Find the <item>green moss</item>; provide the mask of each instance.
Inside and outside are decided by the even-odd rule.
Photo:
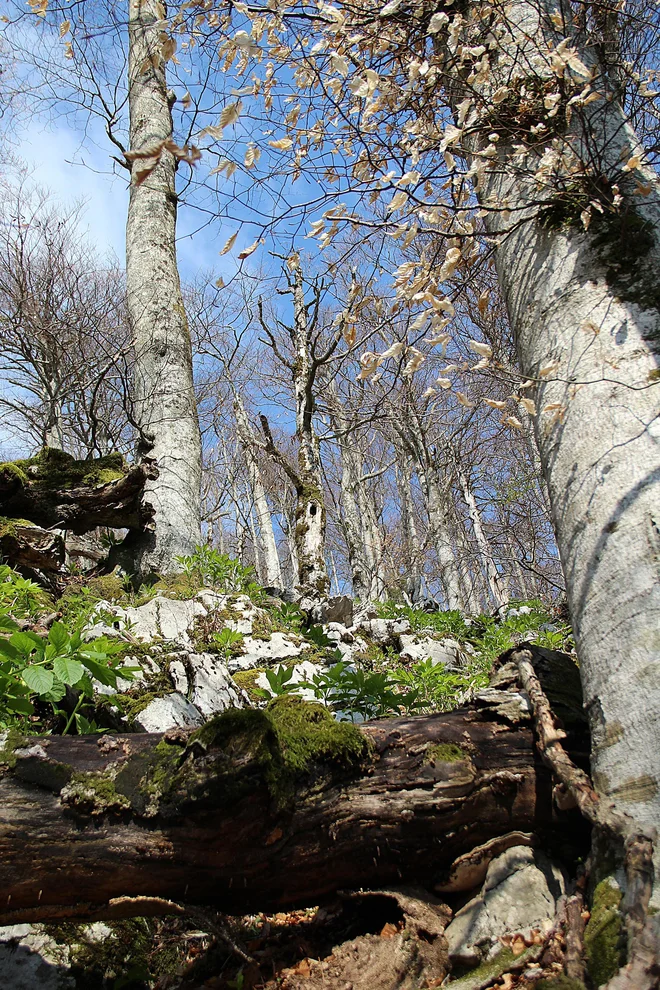
[[[254,703],[261,701],[261,697],[254,692],[258,686],[256,682],[258,678],[265,670],[265,668],[254,668],[252,669],[238,672],[232,675],[234,680],[238,687],[244,690],[247,694],[250,700]]]
[[[15,752],[16,749],[21,749],[26,745],[28,737],[14,729],[11,728],[5,732],[0,733],[0,766],[12,768],[16,765],[17,759]]]
[[[453,990],[476,990],[481,987],[490,985],[488,981],[494,981],[497,977],[506,972],[514,961],[518,964],[533,952],[531,947],[516,957],[509,948],[503,949],[496,957],[481,964],[464,975],[459,976],[456,980],[451,980],[448,985]]]
[[[36,457],[0,464],[0,476],[7,480],[12,479],[23,485],[30,483],[35,488],[51,489],[74,488],[83,485],[100,485],[116,480],[124,476],[128,469],[122,454],[112,453],[99,458],[87,460],[78,460],[63,451],[45,447]]]
[[[190,737],[188,749],[203,753],[202,758],[184,761],[177,776],[174,797],[176,802],[190,795],[192,799],[223,803],[238,800],[265,783],[273,799],[279,805],[285,804],[295,792],[301,780],[312,772],[316,782],[328,776],[342,776],[355,770],[368,758],[370,747],[365,737],[351,723],[337,723],[324,706],[292,696],[283,696],[273,700],[262,710],[230,710],[211,720]]]
[[[7,536],[16,536],[16,531],[17,527],[34,527],[37,525],[30,520],[18,518],[11,518],[0,516],[0,537]]]
[[[6,484],[13,482],[21,486],[27,484],[29,479],[27,474],[20,464],[25,462],[2,462],[0,465],[0,479]]]
[[[622,936],[622,920],[618,908],[622,895],[620,890],[615,886],[610,878],[605,878],[596,887],[593,896],[590,919],[586,926],[584,935],[585,957],[589,976],[595,987],[599,987],[609,981],[624,963]]]
[[[108,934],[95,935],[95,926],[68,923],[48,924],[42,926],[44,932],[57,943],[70,947],[71,973],[77,990],[97,990],[104,986],[110,986],[129,973],[135,978],[124,984],[127,988],[147,986],[150,971],[154,972],[158,961],[158,952],[153,945],[158,923],[152,918],[134,918],[129,920],[102,922],[104,929],[110,929]],[[177,961],[181,959],[185,950],[182,946]]]
[[[62,802],[93,815],[99,815],[108,812],[116,812],[130,808],[130,802],[125,795],[117,791],[112,768],[102,772],[77,772],[73,773],[69,782],[61,793]]]
[[[468,754],[458,745],[451,743],[441,743],[427,747],[424,760],[425,763],[447,762],[448,763],[469,760]]]
[[[101,600],[113,602],[124,602],[128,601],[128,595],[124,583],[123,577],[114,570],[112,573],[89,579],[87,586],[89,593]]]
[[[189,737],[186,745],[163,740],[155,747],[133,755],[119,766],[100,773],[75,773],[62,793],[62,800],[92,815],[120,812],[129,808],[137,815],[146,817],[179,815],[191,804],[226,807],[265,786],[274,802],[281,807],[299,790],[306,778],[312,777],[314,786],[328,780],[340,779],[358,770],[370,756],[370,745],[356,727],[348,723],[338,723],[323,706],[293,697],[273,699],[264,710],[230,710],[211,720]]]

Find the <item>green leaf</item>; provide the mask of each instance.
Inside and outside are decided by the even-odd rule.
[[[33,665],[24,669],[21,673],[21,675],[25,683],[31,690],[40,695],[46,694],[52,689],[54,682],[54,676],[53,672],[37,665]]]
[[[50,691],[40,696],[43,700],[55,703],[61,700],[66,694],[66,686],[61,681],[56,678]]]
[[[15,631],[19,628],[17,623],[9,616],[0,614],[0,630]]]
[[[6,656],[13,661],[17,660],[22,656],[17,649],[11,645],[9,641],[0,638],[0,654]]]
[[[43,650],[45,644],[41,637],[29,632],[16,632],[11,636],[9,641],[23,656],[28,657],[36,650]]]
[[[34,713],[34,706],[27,699],[10,697],[6,699],[6,705],[8,709],[19,714],[30,715]]]
[[[60,652],[68,646],[70,641],[69,633],[61,622],[55,622],[50,629],[48,637],[49,642]]]
[[[81,654],[80,658],[85,667],[89,670],[93,677],[105,685],[111,686],[116,688],[117,682],[117,673],[105,665],[98,662],[91,657]]]
[[[68,657],[57,657],[53,664],[54,673],[64,684],[72,686],[80,680],[84,672],[83,664],[79,661]]]

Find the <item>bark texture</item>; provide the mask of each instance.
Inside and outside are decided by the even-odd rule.
[[[0,514],[19,525],[21,539],[26,539],[25,526],[20,522],[28,520],[40,528],[58,527],[80,535],[99,527],[139,529],[150,524],[153,514],[152,506],[144,500],[145,488],[159,474],[152,460],[146,459],[139,465],[128,467],[119,454],[98,460],[77,461],[69,455],[47,449],[34,460],[0,465]]]
[[[149,735],[14,739],[5,744],[0,779],[0,924],[68,916],[104,916],[105,912],[130,911],[129,898],[138,898],[137,914],[146,898],[210,903],[229,914],[322,902],[342,888],[420,882],[428,888],[459,889],[466,873],[482,866],[494,836],[532,832],[545,844],[570,857],[580,853],[588,840],[577,811],[560,811],[553,805],[551,777],[536,751],[528,707],[516,688],[511,664],[499,671],[499,686],[481,694],[472,707],[443,715],[382,721],[357,727],[337,723],[319,706],[308,706],[296,699],[278,699],[265,711],[226,712],[190,737],[177,730],[164,737]]]
[[[234,408],[238,434],[245,454],[258,524],[258,540],[254,544],[260,548],[263,561],[262,583],[275,588],[283,588],[282,572],[273,527],[271,514],[256,452],[264,444],[259,442],[249,422],[243,402],[238,393],[234,391]]]
[[[498,271],[525,376],[537,380],[535,426],[563,567],[593,740],[593,780],[600,793],[612,798],[638,821],[650,825],[660,820],[660,613],[658,485],[660,481],[660,438],[656,396],[660,321],[657,273],[660,260],[660,188],[655,171],[642,165],[634,175],[621,170],[628,157],[640,152],[639,144],[607,81],[595,67],[591,85],[602,97],[574,115],[568,130],[573,151],[584,164],[584,204],[602,194],[607,207],[602,216],[595,211],[588,232],[555,183],[540,187],[533,178],[545,148],[530,140],[526,154],[517,156],[515,169],[503,164],[514,153],[509,139],[498,144],[497,159],[480,172],[478,190],[482,204],[512,210],[508,220],[496,209],[485,221],[498,241],[496,255]],[[508,10],[509,37],[491,68],[488,86],[555,83],[546,52],[561,40],[550,19],[554,4],[515,2]],[[576,34],[570,39],[586,66],[592,65],[586,39]],[[634,193],[638,178],[649,187],[646,197]],[[617,210],[611,206],[618,185],[622,199]],[[483,121],[483,139],[493,123]]]
[[[159,476],[148,483],[146,494],[154,509],[154,531],[145,534],[136,549],[136,566],[139,571],[164,573],[177,570],[176,555],[188,554],[201,541],[200,514],[201,444],[193,386],[191,343],[178,274],[175,239],[177,202],[175,186],[176,160],[171,151],[162,148],[162,142],[172,138],[172,121],[159,25],[163,9],[158,0],[129,0],[129,41],[128,80],[131,151],[143,154],[154,148],[154,159],[133,158],[126,238],[126,271],[128,312],[135,343],[135,413],[142,432],[142,443],[158,464]]]

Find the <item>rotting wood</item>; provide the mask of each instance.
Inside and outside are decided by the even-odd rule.
[[[82,534],[100,526],[122,528],[141,529],[149,524],[153,515],[152,507],[142,498],[146,480],[156,478],[158,473],[154,461],[146,458],[141,463],[128,468],[123,476],[102,484],[86,484],[69,487],[46,486],[39,482],[25,481],[14,475],[0,481],[0,514],[9,518],[28,520],[45,529],[55,527]],[[43,562],[29,566],[44,568]],[[21,538],[26,537],[22,526]],[[53,566],[46,569],[58,569]]]
[[[589,839],[577,810],[559,811],[553,803],[551,777],[537,752],[528,711],[519,692],[489,690],[473,706],[442,715],[385,720],[359,726],[371,754],[357,766],[339,768],[322,760],[298,775],[284,802],[275,797],[257,757],[262,743],[246,743],[245,733],[219,747],[187,742],[184,734],[30,738],[6,749],[0,783],[0,925],[80,914],[75,906],[85,904],[99,918],[116,898],[152,898],[210,904],[229,914],[326,902],[338,889],[418,882],[429,888],[446,881],[457,858],[494,837],[514,831],[535,832],[543,846],[569,858],[584,853]],[[172,797],[162,779],[164,752],[194,785]],[[236,774],[234,797],[226,781]]]

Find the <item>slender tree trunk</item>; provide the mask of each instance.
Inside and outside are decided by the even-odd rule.
[[[259,445],[248,419],[245,408],[239,395],[235,393],[234,408],[239,437],[245,453],[259,529],[259,546],[263,557],[265,582],[269,587],[282,588],[282,575],[278,551],[274,533],[271,514],[256,453],[256,449]]]
[[[353,596],[361,601],[378,600],[382,594],[381,574],[382,562],[382,546],[373,509],[362,478],[363,464],[357,438],[333,391],[332,417],[338,436],[341,461],[341,494],[342,520],[351,571]]]
[[[482,565],[487,576],[490,589],[493,599],[498,607],[505,605],[509,600],[503,580],[497,568],[490,543],[484,531],[481,520],[481,515],[467,478],[459,466],[457,466],[457,476],[462,493],[468,509],[468,513],[473,526],[476,541],[480,552]]]
[[[451,495],[446,486],[442,484],[436,475],[435,468],[430,465],[418,466],[418,471],[426,499],[432,543],[440,566],[441,578],[445,593],[447,608],[461,610],[464,606],[459,570],[455,556],[454,541],[452,537],[446,501]]]
[[[405,589],[410,601],[414,603],[420,600],[422,588],[421,551],[415,519],[415,512],[411,489],[412,471],[411,459],[407,453],[400,456],[396,471],[397,485],[400,507],[400,521],[402,538],[403,562],[407,570]]]
[[[133,160],[126,237],[127,306],[135,344],[135,404],[137,419],[150,455],[156,459],[160,476],[149,484],[145,497],[155,508],[155,531],[145,533],[137,553],[136,566],[140,572],[169,572],[178,570],[176,555],[188,554],[201,540],[200,505],[201,443],[193,386],[191,343],[177,268],[175,237],[176,220],[175,159],[170,151],[162,150],[153,170],[144,178],[145,159]],[[160,39],[163,7],[157,0],[129,0],[129,36],[128,81],[131,151],[144,151],[172,137],[172,120]]]
[[[535,426],[565,578],[593,741],[592,767],[597,788],[644,824],[660,822],[660,747],[658,743],[658,713],[660,709],[660,517],[658,513],[660,454],[656,397],[660,322],[658,280],[660,261],[660,184],[650,166],[623,173],[622,165],[641,148],[604,77],[591,80],[602,98],[575,114],[569,130],[573,150],[585,164],[584,209],[602,188],[613,200],[617,185],[623,199],[617,212],[606,201],[603,216],[595,212],[587,232],[579,214],[552,184],[545,188],[546,223],[539,223],[539,189],[532,178],[539,164],[539,145],[531,142],[524,158],[518,156],[515,169],[490,165],[478,180],[481,203],[496,203],[512,211],[510,224],[498,213],[486,218],[491,231],[498,230],[497,267],[524,375],[539,379]],[[546,52],[560,41],[550,19],[555,5],[517,2],[508,8],[508,46],[490,69],[492,89],[509,82],[514,65],[552,87],[556,85]],[[503,140],[497,156],[507,160],[514,150]],[[648,186],[645,197],[634,192],[639,179]],[[580,58],[589,66],[589,53],[577,47]]]
[[[294,367],[294,388],[296,404],[296,432],[298,444],[298,470],[300,483],[297,487],[296,538],[300,585],[310,587],[322,593],[327,591],[329,584],[325,556],[326,510],[321,473],[319,445],[313,422],[314,398],[312,391],[315,373],[312,368],[310,331],[305,304],[302,272],[300,268],[295,271],[293,295],[295,352],[296,356]]]

